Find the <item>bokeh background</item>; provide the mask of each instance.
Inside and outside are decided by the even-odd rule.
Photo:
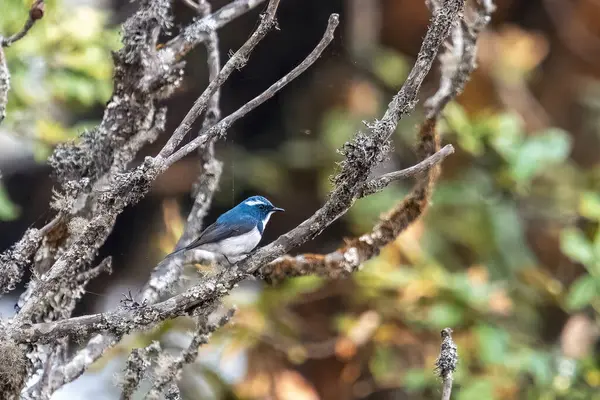
[[[458,151],[446,160],[428,213],[349,280],[329,282],[313,277],[294,279],[272,288],[253,281],[244,285],[227,300],[239,307],[235,323],[221,330],[201,352],[198,362],[185,368],[181,383],[185,399],[435,399],[442,393],[433,366],[439,350],[439,329],[452,326],[460,357],[453,398],[459,400],[512,399],[600,399],[600,0],[498,0],[491,28],[480,37],[479,68],[458,101],[448,105],[441,128],[443,139]],[[342,24],[333,43],[313,68],[235,126],[216,150],[225,170],[207,223],[251,193],[265,195],[288,212],[273,218],[263,240],[267,243],[304,220],[323,202],[338,155],[335,150],[367,121],[380,116],[406,76],[425,31],[429,13],[422,0],[283,0],[278,13],[280,27],[261,43],[244,69],[235,73],[223,88],[222,109],[226,115],[260,92],[304,58],[320,38],[330,12],[340,13]],[[0,126],[0,250],[10,247],[30,225],[41,226],[52,217],[47,210],[53,186],[45,160],[57,143],[73,139],[87,126],[98,123],[111,92],[111,50],[119,48],[119,26],[137,5],[124,0],[47,0],[46,15],[25,38],[5,51],[13,78],[7,119]],[[113,255],[113,273],[93,280],[76,314],[97,312],[116,307],[125,291],[138,292],[156,263],[173,248],[191,204],[190,189],[199,171],[198,159],[190,155],[158,179],[146,199],[123,213],[100,256]],[[177,320],[145,333],[130,336],[95,365],[84,377],[57,393],[55,399],[118,399],[118,375],[130,350],[158,339],[173,352],[184,347],[189,321]],[[383,211],[400,201],[412,182],[400,182],[378,194],[359,201],[345,217],[298,251],[327,252],[371,227]],[[184,83],[169,102],[167,133],[172,132],[206,84],[207,70],[203,47],[190,54]],[[395,150],[379,173],[414,164],[414,133],[422,113],[419,109],[401,122],[394,137]],[[257,23],[258,9],[224,27],[219,33],[222,61],[243,43]],[[25,20],[30,0],[0,1],[0,33],[16,32]],[[173,33],[195,16],[181,1],[173,0],[176,19]],[[0,301],[2,316],[10,316],[21,287]],[[421,93],[421,100],[435,91],[439,73],[433,70]],[[189,268],[187,280],[199,279],[205,268]],[[139,156],[157,153],[166,135]],[[213,10],[227,1],[213,0]]]

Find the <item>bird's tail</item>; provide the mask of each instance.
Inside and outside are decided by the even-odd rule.
[[[181,248],[176,250],[171,253],[170,253],[164,257],[164,260],[168,259],[187,250],[188,250],[188,246],[185,246]]]

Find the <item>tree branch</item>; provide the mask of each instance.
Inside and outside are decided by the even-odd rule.
[[[154,341],[145,348],[132,350],[127,360],[125,368],[125,373],[122,379],[122,389],[121,400],[130,400],[139,386],[139,384],[147,370],[150,368],[153,357],[160,353],[161,350],[159,342]]]
[[[400,203],[388,212],[372,230],[357,238],[347,241],[344,246],[329,254],[307,254],[295,256],[283,256],[260,268],[259,275],[271,282],[277,282],[288,277],[314,274],[333,279],[347,276],[358,268],[366,261],[379,254],[380,249],[392,241],[407,227],[423,213],[428,204],[431,188],[439,173],[439,164],[435,163],[429,168],[426,175],[421,177],[409,195]],[[438,154],[439,142],[435,128],[440,114],[446,104],[460,93],[475,65],[476,40],[480,32],[490,20],[489,13],[494,10],[493,6],[469,8],[471,22],[465,25],[457,19],[453,26],[462,28],[459,36],[455,28],[445,53],[440,56],[442,67],[442,75],[439,89],[425,104],[427,117],[419,129],[418,142],[418,152],[426,161]],[[448,5],[437,0],[428,2],[434,14],[439,13]],[[366,184],[378,182],[378,177]],[[469,45],[464,44],[467,36]],[[468,66],[460,66],[466,62]]]
[[[0,38],[0,47],[8,47],[25,36],[34,25],[36,21],[37,21],[43,17],[45,8],[44,0],[35,0],[30,8],[29,16],[21,31],[18,32],[7,38]]]
[[[257,45],[275,25],[275,14],[280,0],[270,0],[265,13],[261,17],[261,21],[258,27],[250,37],[235,54],[231,57],[218,74],[210,83],[198,99],[197,99],[180,124],[156,157],[159,159],[163,159],[172,155],[175,149],[191,129],[192,124],[206,108],[208,103],[216,90],[221,87],[234,70],[241,68],[247,61],[251,53]],[[167,166],[172,165],[167,162]]]
[[[211,324],[207,324],[206,319],[201,317],[198,320],[196,330],[193,335],[190,343],[186,349],[176,358],[166,365],[155,371],[155,378],[152,387],[145,397],[146,400],[159,400],[161,395],[168,387],[170,383],[175,384],[179,379],[181,371],[184,365],[194,362],[198,355],[199,347],[208,343],[212,333],[229,322],[235,313],[235,309],[230,309],[226,314],[221,317],[217,323]]]
[[[442,162],[445,158],[454,152],[454,147],[449,144],[434,154],[415,165],[399,171],[394,171],[373,179],[365,183],[358,193],[358,197],[361,198],[381,191],[391,183],[395,181],[422,174],[428,170]]]
[[[8,100],[8,93],[10,90],[10,73],[6,62],[6,58],[4,53],[4,49],[0,45],[0,123],[3,121],[6,115],[6,108]]]
[[[455,371],[458,359],[457,347],[453,341],[452,336],[452,329],[446,328],[441,331],[442,342],[440,350],[440,354],[436,362],[435,366],[439,376],[443,380],[442,395],[442,400],[450,400],[453,382],[453,372]]]
[[[382,160],[388,147],[379,143],[382,139],[387,140],[395,128],[400,116],[414,105],[414,99],[426,73],[414,69],[430,68],[438,48],[445,38],[454,20],[462,9],[462,0],[449,0],[448,10],[436,14],[431,23],[416,64],[400,92],[392,101],[383,119],[370,126],[372,138],[359,134],[353,143],[345,145],[346,163],[336,178],[336,188],[332,193],[328,202],[309,219],[271,244],[260,249],[237,266],[224,272],[222,282],[210,278],[178,295],[158,304],[131,311],[119,311],[69,319],[47,324],[38,324],[14,331],[12,337],[18,342],[26,339],[43,341],[66,335],[87,336],[94,332],[105,331],[120,334],[189,312],[202,303],[223,296],[248,273],[252,273],[261,266],[315,236],[347,210],[353,202],[359,189],[366,180],[372,167]],[[271,88],[279,89],[303,70],[316,59],[322,50],[330,40],[338,20],[336,14],[331,19],[324,37],[315,50],[303,63],[264,93],[248,103],[233,114],[244,114],[263,101],[265,96],[272,96]],[[186,151],[193,151],[186,145],[171,157],[175,157]],[[400,99],[406,99],[407,104],[401,102]],[[227,118],[215,126],[222,124]],[[210,137],[206,134],[200,137]]]
[[[216,12],[195,21],[191,24],[184,28],[180,34],[166,43],[159,53],[160,58],[171,64],[185,55],[198,44],[209,39],[210,32],[219,29],[238,17],[261,4],[266,0],[235,0],[220,9]]]
[[[333,35],[336,28],[339,23],[339,18],[337,14],[332,14],[329,19],[328,25],[324,35],[321,40],[310,54],[295,68],[261,94],[250,101],[233,113],[216,124],[211,128],[202,131],[199,136],[178,150],[170,157],[165,162],[166,166],[171,165],[200,146],[207,145],[213,138],[223,136],[227,129],[236,121],[241,118],[273,96],[290,82],[295,79],[310,67],[320,56],[324,50],[333,39]],[[165,265],[171,264],[169,258],[160,263],[155,270],[144,290],[142,298],[153,300],[158,298],[167,291],[177,279],[179,274],[172,269],[168,269]]]
[[[15,42],[23,38],[33,26],[35,22],[43,17],[44,9],[44,4],[43,0],[35,0],[30,9],[28,18],[23,28],[18,32],[7,38],[0,37],[0,123],[3,121],[6,115],[6,108],[8,100],[8,93],[10,90],[10,73],[6,61],[6,57],[3,48],[8,47]]]

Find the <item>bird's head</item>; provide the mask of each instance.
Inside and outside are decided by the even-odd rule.
[[[271,215],[276,212],[283,212],[284,209],[274,206],[269,200],[264,197],[260,196],[253,196],[248,198],[239,204],[240,212],[242,212],[251,215],[262,223],[261,231],[267,223]]]

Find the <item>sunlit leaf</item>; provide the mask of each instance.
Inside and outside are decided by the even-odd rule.
[[[600,221],[600,194],[595,192],[586,192],[582,194],[579,207],[579,210],[582,216],[598,221]]]
[[[20,211],[19,207],[12,202],[9,197],[7,192],[2,184],[0,182],[0,221],[7,221],[16,219],[18,216]]]
[[[480,324],[476,329],[476,334],[478,339],[479,349],[479,355],[482,361],[489,364],[502,364],[504,362],[509,341],[509,337],[507,332],[489,325]]]
[[[591,265],[594,259],[594,254],[592,245],[590,242],[579,229],[571,228],[573,229],[566,229],[561,232],[560,243],[561,251],[571,259],[574,261],[587,265]]]
[[[522,117],[514,113],[501,114],[497,119],[497,131],[490,139],[492,145],[498,153],[508,160],[512,160],[517,154],[522,143],[523,139],[524,129]]]
[[[493,391],[493,387],[492,383],[488,380],[480,379],[482,378],[473,377],[472,381],[464,383],[466,384],[457,391],[456,398],[458,400],[489,400],[494,399]]]
[[[571,149],[571,139],[567,132],[554,128],[527,138],[516,155],[510,167],[512,175],[517,182],[525,182],[531,179],[538,173],[565,160],[569,154]]]
[[[459,146],[464,150],[475,155],[481,155],[484,147],[480,137],[476,136],[469,117],[461,106],[456,103],[449,103],[444,110],[445,122],[451,132],[456,134]]]
[[[404,375],[403,379],[403,383],[406,388],[409,392],[413,391],[412,392],[424,389],[428,383],[428,374],[425,370],[419,369],[409,369]]]
[[[408,73],[408,64],[401,54],[389,49],[380,49],[375,52],[375,56],[373,62],[374,73],[387,84],[392,87],[397,87],[403,83]]]
[[[596,280],[591,275],[585,275],[578,278],[570,287],[566,300],[566,305],[569,310],[578,310],[590,304],[593,298],[599,294],[600,286]]]
[[[446,327],[455,327],[461,324],[464,319],[464,309],[457,305],[446,303],[439,303],[432,306],[428,314],[428,321],[430,325],[440,329]]]

